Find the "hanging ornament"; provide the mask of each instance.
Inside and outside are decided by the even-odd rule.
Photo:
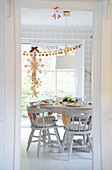
[[[31,92],[32,95],[32,99],[34,96],[37,97],[37,95],[39,92],[38,90],[37,92],[35,86],[32,86],[31,88],[32,94]]]
[[[52,16],[55,20],[61,18],[61,9],[59,7],[55,7],[54,10],[54,14]]]
[[[30,69],[29,68],[28,73],[30,73],[32,71],[39,71],[37,72],[41,73],[41,69],[40,71],[39,67],[43,67],[45,65],[41,64],[41,60],[43,59],[37,59],[35,55],[34,58],[33,56],[31,60],[29,59],[27,59],[27,60],[29,64],[25,65],[25,67],[29,67]]]
[[[67,46],[67,42],[65,45],[65,56],[67,56],[68,49]]]
[[[38,47],[32,47],[30,51],[31,55],[30,53],[31,58],[32,59],[27,59],[28,63],[28,64],[24,66],[29,68],[30,69],[26,72],[29,74],[31,73],[31,75],[27,75],[30,77],[31,81],[31,86],[32,84],[31,88],[32,94],[31,92],[33,98],[34,96],[37,97],[37,95],[39,92],[38,90],[37,92],[37,87],[38,89],[40,85],[41,86],[42,81],[41,83],[40,78],[37,78],[37,72],[40,73],[42,72],[40,68],[45,66],[43,65],[45,64],[41,64],[42,59],[41,58],[37,59],[37,55],[36,52],[40,53],[39,52],[38,48],[37,50]]]
[[[31,47],[30,53],[35,51],[39,53],[38,47]]]

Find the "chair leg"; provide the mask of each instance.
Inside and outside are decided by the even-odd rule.
[[[83,138],[83,142],[85,145],[86,141],[86,135],[84,133]]]
[[[86,136],[84,133],[83,138],[82,144],[85,145],[85,152],[87,152],[87,146],[86,148],[87,141],[86,143],[87,139],[87,134]]]
[[[43,145],[45,149],[46,143],[46,130],[43,130]]]
[[[87,135],[87,140],[89,144],[90,150],[91,152],[92,150],[92,142],[89,135]]]
[[[72,151],[73,143],[73,139],[74,135],[72,134],[71,133],[70,144],[68,156],[68,160],[70,160]]]
[[[64,152],[64,146],[66,142],[67,136],[67,131],[65,129],[65,131],[62,144],[62,152]]]
[[[27,149],[26,148],[27,152],[29,148],[32,140],[33,136],[35,130],[32,129],[28,140]]]
[[[59,134],[57,128],[54,128],[54,130],[57,140],[60,151],[62,152],[62,147]]]
[[[37,157],[39,157],[40,149],[41,137],[41,131],[40,129],[39,136],[38,144],[37,151]]]
[[[50,144],[51,142],[51,138],[50,134],[49,129],[47,129],[48,137]]]

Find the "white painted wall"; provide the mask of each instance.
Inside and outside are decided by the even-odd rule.
[[[43,26],[41,25],[48,26],[65,26],[66,24],[66,17],[63,17],[63,10],[61,10],[61,18],[58,20],[59,19],[55,20],[54,19],[52,16],[54,13],[54,9],[50,8],[52,9],[22,9],[21,12],[21,23],[24,24],[28,25],[28,24],[32,25],[36,25]],[[93,25],[92,19],[93,17],[93,12],[91,11],[76,11],[70,10],[70,17],[67,17],[67,25],[70,26],[79,26],[92,27]]]
[[[0,13],[0,22],[1,20],[0,25],[1,30],[0,33],[1,40],[0,43],[0,47],[1,51],[0,56],[0,106],[1,110],[0,115],[0,121],[3,121],[5,116],[4,113],[4,70],[5,72],[4,65],[4,49],[3,51],[4,47],[3,45],[4,41],[4,34],[3,36],[4,29],[4,25],[3,14],[2,1],[0,1],[0,5],[1,3],[0,8],[1,6]]]
[[[4,122],[5,118],[4,105],[5,107],[4,98],[4,43],[3,45],[4,39],[4,33],[3,35],[4,25],[3,10],[2,5],[3,7],[3,1],[0,1],[0,22],[1,20],[0,25],[0,52],[1,50],[0,55],[0,109],[1,107],[0,116],[0,137],[1,135],[0,139],[1,138],[0,142],[1,140],[0,145],[0,170],[3,168],[3,164],[4,150]]]
[[[13,1],[11,1],[11,16],[9,17],[7,17],[7,1],[1,0],[0,3],[0,17],[1,21],[2,27],[0,27],[0,52],[0,63],[2,60],[2,67],[0,67],[0,72],[2,68],[2,74],[4,74],[3,70],[5,70],[5,74],[4,76],[5,84],[3,88],[3,77],[0,77],[0,89],[2,86],[2,99],[0,95],[0,98],[3,100],[3,96],[4,90],[5,88],[5,92],[4,96],[5,100],[5,106],[3,101],[2,100],[2,105],[1,110],[3,106],[4,107],[4,111],[3,111],[2,115],[5,115],[5,120],[2,122],[0,122],[0,138],[1,142],[0,147],[0,170],[11,170],[13,169],[13,165],[14,139],[14,94],[14,26],[13,5]],[[5,64],[4,66],[3,60],[5,60]],[[4,26],[4,30],[3,28]],[[0,114],[1,116],[1,112]]]
[[[102,164],[103,170],[108,170],[112,169],[112,164],[111,159],[112,161],[111,148],[111,140],[112,136],[111,127],[112,122],[111,121],[112,118],[110,108],[110,54],[111,36],[111,31],[112,27],[111,26],[111,22],[109,21],[103,21],[102,30],[102,65],[101,69],[102,73],[101,80],[101,117],[102,121],[101,125],[102,147],[102,157],[103,161]]]

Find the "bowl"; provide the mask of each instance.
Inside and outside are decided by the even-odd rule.
[[[67,102],[62,102],[62,105],[65,106],[69,103]]]

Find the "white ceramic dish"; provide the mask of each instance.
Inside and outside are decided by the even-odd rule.
[[[53,104],[45,103],[40,103],[40,105],[51,105]]]
[[[64,106],[68,105],[68,102],[63,102],[62,105]]]
[[[66,106],[75,107],[81,107],[81,105],[79,105],[69,104]]]

